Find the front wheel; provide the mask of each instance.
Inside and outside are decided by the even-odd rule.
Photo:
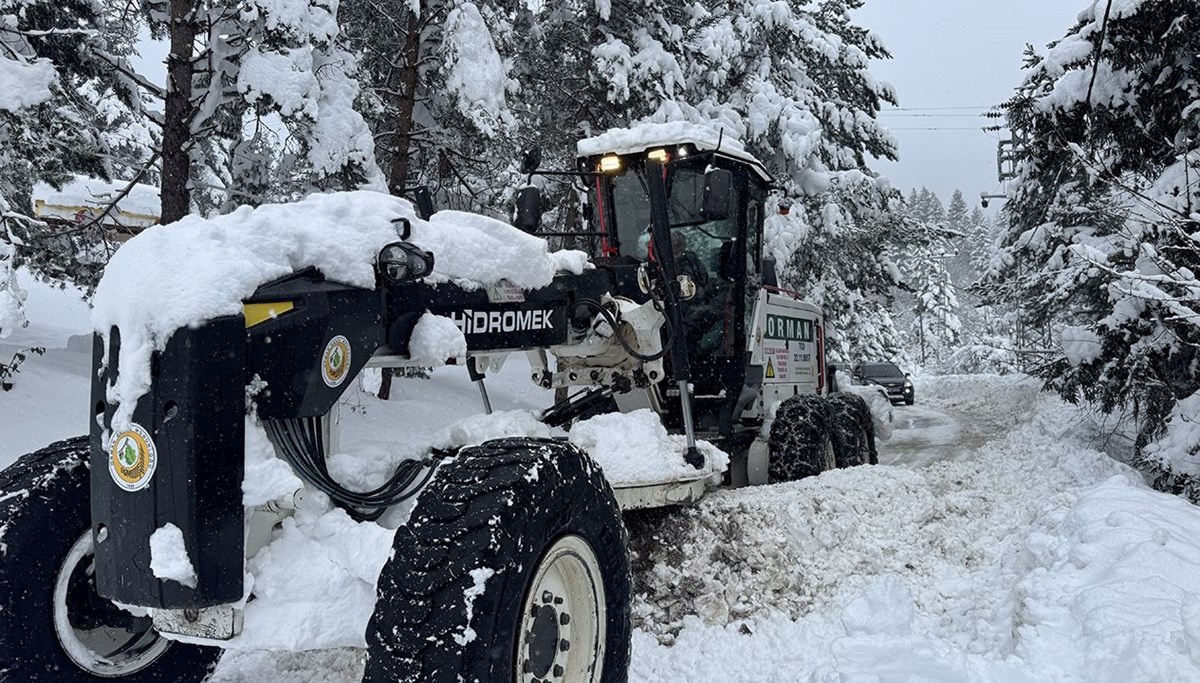
[[[151,620],[122,610],[96,593],[89,506],[88,441],[82,437],[57,443],[21,458],[0,474],[0,680],[24,683],[75,683],[118,680],[133,683],[186,683],[204,680],[214,667],[221,650],[176,643],[165,639],[152,628]]]
[[[578,448],[560,441],[511,438],[467,448],[442,463],[428,487],[422,491],[408,522],[397,531],[392,557],[381,574],[375,611],[368,628],[368,657],[364,680],[372,683],[485,681],[499,683],[621,683],[627,680],[631,633],[630,616],[631,582],[625,529],[613,493],[598,467]]]

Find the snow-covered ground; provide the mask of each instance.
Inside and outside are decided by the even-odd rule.
[[[880,446],[880,466],[837,471],[797,483],[713,493],[694,508],[630,516],[635,562],[635,633],[631,681],[742,681],[1200,681],[1200,510],[1178,499],[1150,491],[1132,471],[1099,452],[1088,419],[1022,377],[922,377],[917,386],[917,406],[895,408],[896,434]],[[51,348],[44,357],[30,358],[11,392],[0,393],[0,465],[55,438],[81,433],[87,415],[87,352],[67,350],[64,330],[35,325],[0,343],[0,355],[35,342]],[[398,456],[396,428],[427,436],[480,409],[477,391],[460,368],[440,368],[430,380],[398,380],[393,401],[384,408],[357,391],[342,411],[349,447]],[[235,652],[225,656],[213,680],[219,682],[350,683],[361,675],[361,651],[351,648],[303,653]],[[519,357],[488,385],[498,411],[541,407],[551,396],[532,387]]]

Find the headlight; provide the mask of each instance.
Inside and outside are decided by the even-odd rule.
[[[610,154],[601,158],[599,165],[602,172],[607,173],[616,173],[621,169],[622,165],[620,157]]]
[[[425,251],[408,242],[397,242],[386,245],[381,251],[377,261],[377,270],[381,278],[389,283],[395,283],[418,279],[431,273],[434,265],[434,258],[431,252]]]

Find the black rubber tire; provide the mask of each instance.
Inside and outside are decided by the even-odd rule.
[[[769,450],[768,483],[781,483],[817,475],[834,466],[832,454],[830,405],[822,396],[809,394],[802,394],[788,398],[779,405],[769,433],[768,444]]]
[[[869,407],[864,399],[854,394],[838,392],[828,397],[831,413],[831,437],[837,468],[844,468],[867,464],[877,464],[873,418]]]
[[[904,404],[906,405],[910,405],[910,406],[915,404],[915,392],[914,395],[909,397],[904,400]]]
[[[585,539],[598,558],[605,594],[607,630],[602,683],[627,682],[631,640],[631,581],[626,530],[612,490],[600,470],[582,449],[561,441],[511,437],[464,450],[442,464],[428,487],[422,491],[408,522],[397,530],[393,554],[380,576],[376,608],[367,630],[368,656],[363,680],[370,683],[512,682],[521,608],[536,565],[547,549],[559,538],[573,534]],[[475,585],[471,570],[487,567],[495,571],[468,610],[463,594]],[[473,631],[473,640],[460,637]]]
[[[77,667],[64,651],[55,632],[53,616],[53,590],[58,571],[73,545],[90,529],[89,486],[89,449],[87,436],[58,442],[22,457],[0,473],[0,591],[0,681],[7,683],[69,683],[119,680],[130,683],[193,683],[210,677],[222,650],[175,643],[147,667],[130,675],[115,678],[96,676]]]

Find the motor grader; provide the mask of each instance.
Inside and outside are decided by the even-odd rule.
[[[261,284],[236,313],[181,327],[149,355],[148,385],[122,419],[111,396],[120,374],[138,371],[117,361],[131,330],[98,329],[94,346],[89,435],[60,442],[20,458],[0,475],[0,674],[3,681],[200,681],[210,674],[225,644],[243,631],[242,610],[261,596],[246,593],[246,566],[250,556],[289,513],[288,499],[249,509],[243,503],[247,414],[261,422],[275,452],[311,491],[363,524],[379,523],[393,507],[409,506],[377,583],[374,612],[365,626],[365,681],[625,681],[629,662],[631,579],[622,510],[690,504],[713,488],[791,480],[833,467],[873,461],[870,420],[860,399],[828,395],[822,311],[778,286],[771,260],[763,256],[763,227],[772,180],[758,159],[718,136],[677,127],[650,128],[581,142],[577,169],[542,172],[537,153],[526,154],[523,171],[568,178],[586,198],[584,238],[591,244],[589,269],[559,275],[540,289],[431,283],[438,257],[407,240],[429,211],[396,220],[396,241],[379,246],[375,287],[349,286],[308,267]],[[429,313],[453,320],[467,343],[463,361],[489,409],[485,378],[505,356],[524,354],[536,387],[570,391],[540,419],[560,428],[596,413],[651,408],[668,428],[686,436],[685,455],[695,474],[650,482],[611,482],[583,450],[560,439],[512,437],[401,462],[387,480],[370,491],[349,487],[331,473],[327,460],[339,443],[332,415],[353,378],[369,367],[398,368],[417,364],[409,350],[415,327]],[[164,528],[175,532],[195,571],[190,581],[162,577],[149,543]],[[541,234],[539,191],[531,185],[517,198],[516,226]],[[696,445],[701,438],[732,455],[727,473],[714,472]]]

